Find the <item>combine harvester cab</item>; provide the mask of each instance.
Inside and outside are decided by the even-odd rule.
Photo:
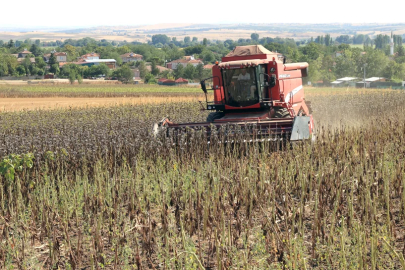
[[[308,73],[308,63],[292,63],[286,64],[284,56],[270,51],[259,45],[238,46],[222,59],[221,63],[216,63],[212,69],[212,77],[201,81],[201,85],[206,97],[206,110],[212,111],[207,118],[207,122],[195,123],[175,123],[164,117],[161,122],[155,124],[153,130],[155,135],[165,131],[168,137],[170,133],[181,134],[190,129],[199,130],[204,130],[209,138],[213,130],[226,130],[227,135],[236,137],[235,130],[241,131],[245,134],[250,133],[252,140],[283,140],[298,141],[314,138],[314,122],[304,98],[304,91],[302,83],[302,77],[306,77]],[[213,90],[214,101],[208,101],[207,90]],[[207,89],[206,81],[212,78],[212,89]],[[229,129],[230,125],[237,128]]]

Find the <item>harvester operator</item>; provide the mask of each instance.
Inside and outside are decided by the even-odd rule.
[[[241,72],[238,77],[238,81],[243,81],[250,82],[250,74],[249,72],[248,74],[246,69],[241,69]],[[256,86],[252,85],[251,87],[250,85],[250,98],[254,98],[255,93],[256,89]]]
[[[238,81],[245,80],[245,81],[249,81],[250,79],[250,73],[247,73],[246,69],[242,69],[241,72],[238,77]]]

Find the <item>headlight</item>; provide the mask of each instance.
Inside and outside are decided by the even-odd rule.
[[[211,106],[208,106],[209,111],[211,108]]]

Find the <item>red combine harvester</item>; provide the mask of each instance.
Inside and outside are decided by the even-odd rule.
[[[167,134],[182,134],[190,128],[196,130],[204,130],[209,138],[213,130],[225,130],[227,135],[236,137],[236,133],[239,131],[250,136],[251,140],[286,140],[295,141],[315,138],[313,119],[305,102],[302,81],[302,77],[306,77],[308,73],[308,63],[285,63],[285,58],[281,55],[270,51],[259,45],[251,46],[238,46],[222,59],[221,63],[216,63],[212,69],[212,77],[201,81],[201,85],[206,97],[206,109],[214,111],[207,118],[207,122],[195,123],[174,123],[167,118],[163,118],[161,122],[155,124],[153,129],[155,136],[163,131]],[[214,93],[214,101],[208,102],[206,82],[212,79],[212,89]]]

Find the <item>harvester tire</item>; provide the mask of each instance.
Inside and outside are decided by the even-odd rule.
[[[277,118],[290,118],[291,116],[289,112],[286,108],[279,107],[278,109],[277,107],[274,117]]]
[[[214,122],[214,120],[218,119],[222,117],[223,117],[224,114],[221,112],[214,112],[210,113],[207,117],[207,122]]]

